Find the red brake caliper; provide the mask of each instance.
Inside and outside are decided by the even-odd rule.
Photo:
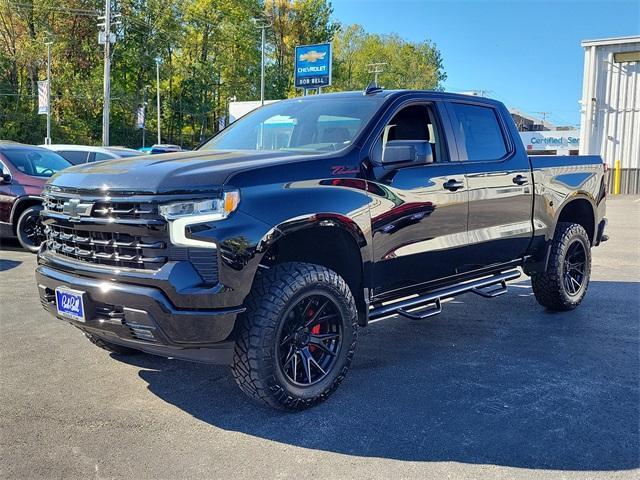
[[[320,333],[321,325],[319,324],[317,325],[316,325],[309,330],[312,335],[316,335]],[[311,309],[309,309],[308,314],[307,313],[309,319],[310,318],[314,315],[315,312]],[[309,345],[309,349],[312,353],[313,352],[318,348],[313,345]]]

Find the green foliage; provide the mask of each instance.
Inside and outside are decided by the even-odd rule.
[[[408,42],[396,34],[385,35],[367,34],[361,25],[350,25],[340,31],[333,40],[334,54],[334,91],[363,89],[373,78],[369,64],[376,63],[386,63],[378,80],[379,85],[389,89],[439,89],[446,78],[441,55],[435,44],[427,40],[418,43]]]
[[[113,6],[121,15],[121,35],[112,50],[110,144],[138,147],[142,144],[142,131],[135,128],[136,110],[147,102],[146,145],[155,143],[157,130],[156,109],[156,58],[160,59],[162,131],[162,141],[192,147],[216,132],[225,116],[229,99],[254,100],[260,97],[260,31],[252,19],[260,16],[272,23],[267,33],[266,97],[275,99],[299,95],[293,86],[294,49],[296,45],[334,41],[334,90],[360,90],[372,79],[367,63],[388,62],[379,82],[387,88],[439,88],[445,77],[440,53],[430,41],[410,44],[397,35],[368,35],[360,25],[342,27],[332,19],[333,10],[328,0],[119,0]],[[37,115],[37,81],[46,79],[46,38],[52,38],[52,137],[55,142],[97,144],[101,142],[103,71],[103,50],[97,42],[98,27],[103,1],[93,0],[0,0],[0,139],[11,139],[29,143],[42,143],[45,133],[45,115]]]

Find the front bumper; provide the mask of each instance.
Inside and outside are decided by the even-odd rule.
[[[66,272],[41,264],[35,272],[41,301],[44,308],[53,315],[72,324],[82,330],[111,342],[159,355],[209,363],[229,363],[232,356],[234,343],[231,337],[237,315],[243,312],[244,308],[196,309],[177,308],[160,289],[149,286],[109,281]],[[55,301],[55,289],[61,286],[85,292],[85,323],[58,316]]]

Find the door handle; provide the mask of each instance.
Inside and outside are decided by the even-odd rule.
[[[519,174],[519,175],[514,176],[512,180],[514,184],[519,185],[524,185],[528,183],[528,179],[524,176]]]
[[[455,191],[464,187],[464,183],[455,179],[451,179],[444,183],[443,187],[448,190],[453,191]]]

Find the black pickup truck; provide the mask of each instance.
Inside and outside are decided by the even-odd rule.
[[[118,355],[144,352],[193,361],[229,364],[240,388],[253,399],[281,409],[299,410],[325,400],[345,377],[355,353],[358,327],[365,327],[370,320],[395,315],[418,321],[441,312],[442,300],[467,292],[490,298],[506,292],[506,282],[518,278],[521,270],[530,277],[537,302],[552,311],[576,308],[586,293],[590,275],[591,249],[605,239],[605,180],[602,160],[596,156],[528,156],[507,110],[501,103],[489,99],[427,91],[387,91],[371,87],[364,92],[337,93],[296,98],[262,107],[231,125],[195,151],[125,159],[73,167],[54,175],[45,188],[43,218],[47,239],[38,254],[37,281],[43,308],[82,330],[91,342]]]

